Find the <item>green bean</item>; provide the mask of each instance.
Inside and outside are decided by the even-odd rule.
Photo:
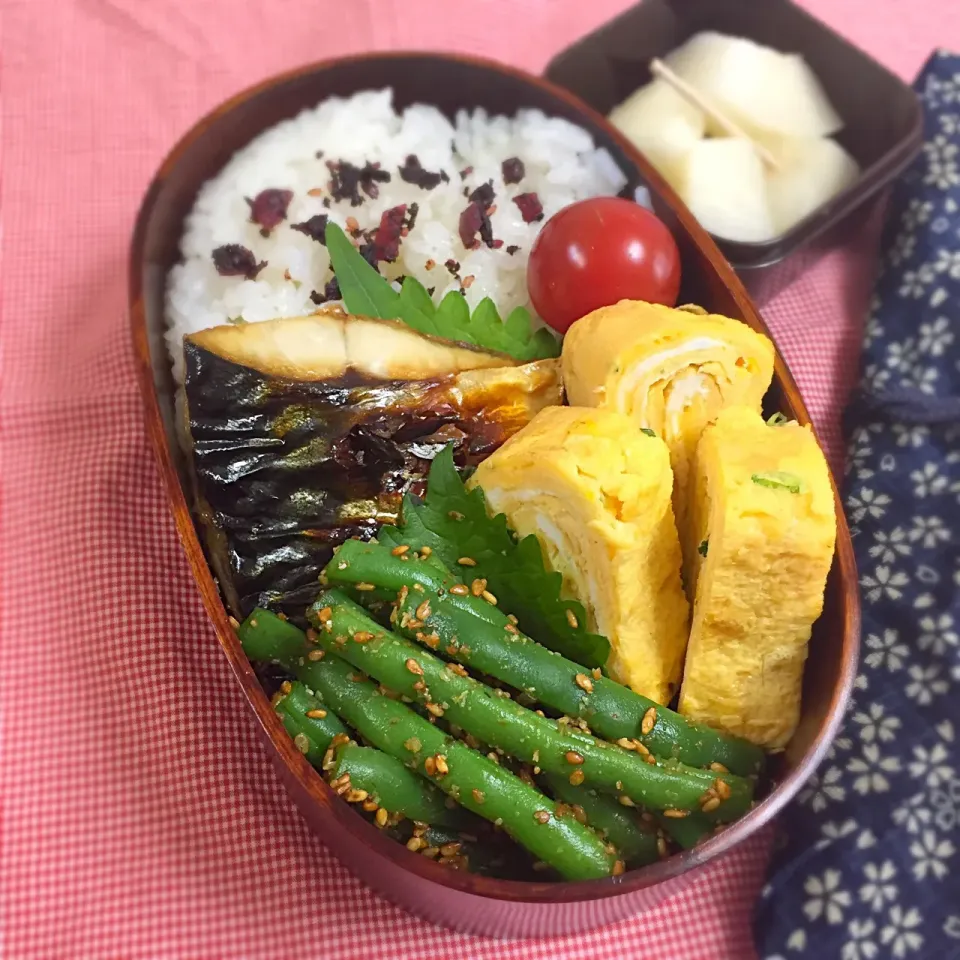
[[[602,790],[627,796],[651,809],[668,810],[679,818],[703,806],[711,820],[735,819],[746,811],[752,799],[752,784],[743,778],[686,767],[674,761],[648,763],[638,754],[576,731],[525,708],[469,676],[459,665],[449,665],[416,645],[384,630],[342,592],[331,590],[323,592],[308,616],[318,618],[317,642],[335,652],[394,691],[424,703],[434,716],[446,715],[448,721],[510,755],[550,772],[576,775]],[[427,620],[432,597],[421,587],[423,599],[416,615]],[[318,613],[322,610],[326,618],[320,621]]]
[[[284,682],[274,702],[274,707],[297,746],[312,765],[321,771],[325,755],[335,736],[344,741],[336,749],[330,779],[335,780],[346,774],[352,790],[361,790],[392,814],[401,814],[410,820],[457,829],[475,829],[480,823],[462,808],[447,808],[444,794],[394,758],[374,749],[348,742],[349,733],[338,717],[303,683],[297,680]],[[293,672],[303,672],[306,662],[303,656],[308,650],[307,638],[303,631],[266,610],[257,608],[238,629],[247,655],[263,661],[281,663]]]
[[[677,759],[690,766],[703,767],[718,763],[735,774],[747,775],[759,772],[764,752],[755,745],[702,726],[608,678],[595,675],[520,633],[504,612],[473,593],[449,593],[451,585],[456,589],[457,579],[432,557],[427,562],[395,556],[382,544],[347,541],[327,569],[329,583],[356,586],[357,582],[377,587],[381,599],[392,589],[394,597],[406,587],[401,614],[419,606],[418,593],[410,591],[416,582],[430,594],[430,616],[398,618],[397,630],[413,640],[438,635],[441,649],[460,662],[530,695],[541,703],[568,716],[584,719],[593,731],[608,740],[634,740],[657,757]],[[363,590],[355,595],[363,602],[367,594]]]
[[[329,652],[321,661],[306,661],[301,676],[341,717],[377,748],[406,763],[470,811],[496,824],[540,860],[556,868],[565,878],[573,880],[598,878],[622,871],[623,865],[598,836],[571,816],[559,816],[556,803],[489,759],[456,740],[406,706],[382,694],[373,683],[355,674],[345,661]]]
[[[547,774],[543,778],[550,791],[557,799],[581,808],[588,824],[596,829],[616,846],[628,867],[650,864],[658,859],[658,838],[655,831],[644,829],[640,824],[636,810],[628,808],[609,795],[599,793],[586,785],[577,786],[570,783],[567,776]]]

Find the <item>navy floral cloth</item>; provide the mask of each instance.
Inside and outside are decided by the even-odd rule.
[[[758,955],[765,960],[901,960],[947,960],[960,957],[960,146],[960,56],[938,53],[928,62],[916,84],[927,114],[923,152],[894,189],[884,243],[884,261],[867,325],[862,385],[848,412],[849,452],[844,502],[853,531],[863,599],[863,648],[853,701],[841,733],[813,780],[781,819],[788,841],[775,860],[754,921]]]

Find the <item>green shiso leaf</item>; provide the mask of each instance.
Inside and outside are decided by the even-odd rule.
[[[401,320],[419,332],[477,346],[487,350],[503,353],[523,362],[560,356],[560,343],[547,329],[533,330],[531,314],[522,307],[514,309],[504,323],[491,299],[485,297],[471,315],[466,299],[460,291],[449,291],[436,308],[422,284],[413,277],[405,278],[398,294],[389,281],[365,260],[341,228],[333,222],[328,222],[325,233],[326,244],[345,306],[350,313],[376,318]]]
[[[586,611],[580,602],[560,598],[562,575],[546,569],[540,544],[533,534],[518,541],[508,527],[505,515],[489,516],[482,489],[467,490],[454,463],[451,445],[447,447],[434,459],[429,475],[426,498],[421,502],[410,496],[405,497],[398,527],[382,526],[379,535],[380,541],[393,547],[405,543],[415,550],[428,545],[437,559],[454,572],[461,569],[457,560],[467,555],[477,563],[469,569],[472,577],[486,578],[491,591],[497,596],[500,609],[517,617],[519,628],[540,643],[589,668],[603,667],[611,651],[608,639],[586,630]]]

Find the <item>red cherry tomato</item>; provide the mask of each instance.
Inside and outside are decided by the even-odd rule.
[[[532,247],[527,268],[527,281],[532,304],[545,323],[562,334],[574,321],[598,308],[614,304],[623,299],[640,300],[674,306],[679,292],[680,278],[680,261],[678,248],[668,228],[650,211],[629,200],[611,197],[598,197],[574,203],[560,210],[543,227]]]

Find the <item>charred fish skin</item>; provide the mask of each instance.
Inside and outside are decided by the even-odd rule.
[[[556,366],[547,360],[526,367],[478,370],[420,380],[383,380],[350,369],[331,379],[297,380],[265,373],[192,342],[185,339],[185,390],[196,512],[204,531],[211,562],[233,614],[243,618],[258,604],[285,613],[297,622],[321,588],[317,578],[338,544],[351,537],[370,538],[382,522],[395,522],[404,492],[422,493],[430,461],[448,443],[453,441],[459,466],[474,466],[523,425],[545,404],[559,402],[560,388]]]

